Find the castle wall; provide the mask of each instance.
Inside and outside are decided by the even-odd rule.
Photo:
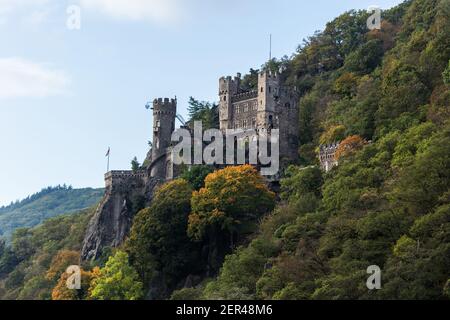
[[[325,145],[321,145],[320,148],[319,154],[319,158],[321,165],[322,170],[326,171],[327,172],[331,170],[334,167],[338,165],[338,161],[336,161],[335,156],[335,154],[339,146],[339,143],[331,143],[333,144]]]
[[[280,73],[264,71],[258,75],[258,84],[256,90],[244,91],[239,87],[240,83],[240,78],[222,77],[219,81],[219,97],[220,129],[224,131],[227,129],[256,129],[257,132],[265,132],[274,129],[280,129],[280,154],[282,162],[292,163],[298,161],[298,119],[299,115],[298,108],[298,95],[293,89],[283,85]]]
[[[257,125],[258,102],[257,98],[252,98],[254,99],[249,99],[235,102],[232,104],[232,108],[233,112],[230,120],[231,122],[231,128],[237,129],[239,128],[248,129],[252,128],[256,129]]]

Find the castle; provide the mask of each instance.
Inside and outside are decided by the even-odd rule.
[[[104,247],[115,247],[122,243],[130,229],[137,204],[142,201],[146,207],[150,205],[156,186],[179,176],[181,168],[172,163],[172,134],[175,130],[175,124],[177,116],[177,99],[160,98],[154,100],[151,107],[153,114],[153,140],[152,147],[142,168],[136,171],[112,171],[105,174],[105,195],[89,224],[82,250],[82,260],[89,260],[98,257]],[[219,113],[220,129],[225,135],[228,129],[254,130],[258,134],[270,134],[271,130],[279,129],[279,150],[281,167],[298,160],[298,96],[296,89],[286,85],[282,74],[278,72],[264,71],[258,74],[257,87],[246,91],[241,84],[241,74],[234,77],[223,77],[219,79]]]
[[[339,146],[339,142],[335,142],[335,143],[320,146],[319,154],[319,158],[321,166],[321,169],[325,171],[325,172],[329,172],[332,168],[338,165],[338,163],[335,157],[335,154]]]

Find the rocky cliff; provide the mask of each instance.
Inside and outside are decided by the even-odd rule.
[[[122,245],[127,236],[131,227],[134,215],[141,209],[149,205],[152,200],[155,188],[159,185],[161,181],[153,178],[145,179],[135,174],[128,172],[121,172],[121,175],[114,176],[114,182],[107,183],[105,194],[89,224],[83,244],[81,255],[82,260],[85,261],[96,259],[102,254],[102,250],[107,247],[116,247]]]

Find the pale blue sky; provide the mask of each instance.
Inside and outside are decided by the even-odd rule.
[[[105,151],[111,145],[111,169],[129,169],[130,161],[135,155],[142,161],[148,149],[147,141],[151,139],[151,113],[144,108],[145,102],[157,97],[179,97],[179,113],[185,115],[188,97],[193,96],[202,100],[216,101],[218,80],[220,76],[247,72],[251,67],[258,68],[268,59],[268,34],[273,33],[273,55],[279,57],[292,54],[304,38],[325,27],[325,23],[349,9],[366,9],[371,5],[388,8],[401,2],[393,0],[340,0],[292,1],[231,0],[223,1],[199,0],[0,0],[0,205],[22,198],[47,186],[66,183],[78,187],[101,187],[106,166]],[[71,31],[66,28],[67,7],[72,4],[81,5],[81,31]]]

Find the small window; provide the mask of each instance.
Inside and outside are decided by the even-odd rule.
[[[224,96],[223,99],[223,101],[227,101],[226,98],[226,96]]]
[[[269,85],[269,93],[273,92],[272,91],[271,87]]]
[[[264,91],[264,89],[265,88],[261,87],[261,93],[265,92]]]

